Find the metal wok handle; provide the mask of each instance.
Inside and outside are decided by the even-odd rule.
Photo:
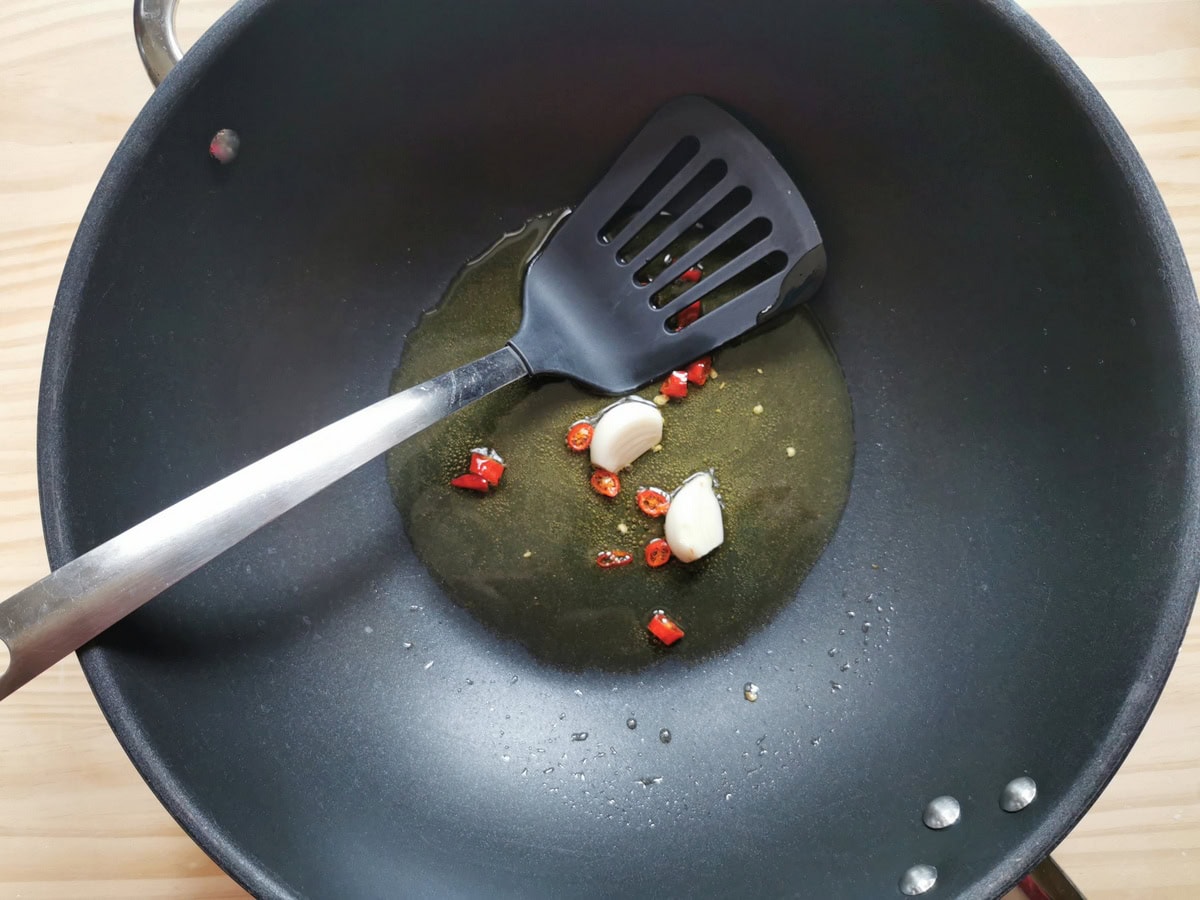
[[[182,52],[177,41],[175,30],[175,22],[178,0],[134,0],[133,21],[135,38],[141,58],[151,81],[156,88],[181,58]]]
[[[0,699],[9,694],[208,561],[295,506],[382,453],[457,410],[529,374],[526,364],[510,346],[377,402],[292,443],[189,496],[87,552],[0,604]]]

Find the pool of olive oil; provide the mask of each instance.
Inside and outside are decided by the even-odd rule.
[[[569,452],[564,439],[571,422],[593,415],[612,401],[564,380],[541,379],[512,384],[400,445],[388,455],[389,479],[414,550],[452,598],[503,638],[518,642],[544,663],[570,670],[637,671],[669,656],[694,661],[727,651],[764,626],[788,603],[832,536],[848,495],[854,448],[849,394],[833,351],[810,311],[800,309],[715,352],[713,378],[665,407],[662,450],[646,454],[620,474],[622,490],[613,500],[591,490],[589,454]],[[505,238],[456,276],[441,304],[410,334],[392,385],[395,392],[491,352],[505,343],[520,323],[522,274],[559,216],[546,216]],[[674,490],[689,474],[715,469],[725,507],[725,543],[704,560],[652,569],[644,563],[643,547],[663,532],[663,519],[649,519],[636,508],[635,491],[642,485]],[[485,495],[450,487],[450,479],[465,471],[471,447],[495,447],[508,465],[500,486]],[[681,625],[687,636],[668,649],[645,630],[652,611],[662,608]],[[595,562],[598,551],[620,549],[634,554],[632,565],[602,570]],[[638,393],[653,399],[657,383]]]

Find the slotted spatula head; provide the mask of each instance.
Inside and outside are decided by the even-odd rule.
[[[825,255],[818,229],[797,187],[769,151],[736,119],[703,97],[682,97],[659,108],[602,179],[557,229],[525,274],[522,325],[511,343],[534,373],[564,374],[606,393],[627,393],[689,362],[813,294],[825,273]],[[697,300],[703,315],[695,318]]]

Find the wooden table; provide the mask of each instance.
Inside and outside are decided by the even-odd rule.
[[[47,571],[37,509],[35,471],[35,413],[42,348],[55,289],[78,220],[107,160],[150,90],[132,41],[129,0],[6,0],[0,7],[0,596],[6,596]],[[119,748],[72,658],[0,705],[0,898],[182,898],[211,900],[245,896],[190,840],[159,805]],[[1167,200],[1195,272],[1200,271],[1200,0],[1025,0],[1026,6],[1092,77],[1131,133]],[[1091,900],[1200,898],[1200,625],[1194,622],[1165,693],[1139,743],[1111,786],[1055,855]],[[179,16],[184,47],[229,5],[229,0],[184,0]]]

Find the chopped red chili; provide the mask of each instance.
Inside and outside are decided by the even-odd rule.
[[[596,469],[591,477],[591,486],[598,493],[606,497],[616,497],[620,491],[620,481],[616,474],[603,469]]]
[[[647,544],[644,551],[647,564],[652,567],[656,568],[665,565],[671,558],[671,550],[667,540],[660,538],[656,538]]]
[[[688,376],[686,371],[676,370],[669,375],[660,388],[660,392],[664,395],[670,398],[683,398],[687,396],[688,386]]]
[[[677,331],[695,322],[702,315],[701,301],[697,300],[680,311],[675,318],[676,322],[675,327]]]
[[[666,514],[670,506],[670,495],[662,489],[654,487],[640,487],[636,495],[636,501],[639,508],[646,515],[652,517],[660,517]]]
[[[692,284],[696,283],[701,279],[703,272],[699,266],[693,266],[681,274],[678,278],[679,281],[688,284]]]
[[[488,448],[474,448],[471,452],[471,457],[469,467],[469,473],[477,475],[493,486],[498,485],[505,471],[505,465],[503,460],[495,450]]]
[[[689,382],[698,386],[703,386],[708,379],[712,366],[712,356],[705,356],[691,363],[686,369],[686,375]]]
[[[649,631],[660,641],[669,646],[684,637],[684,631],[660,609],[653,614],[647,626]]]
[[[597,565],[603,568],[610,568],[622,566],[630,564],[633,559],[632,554],[626,551],[620,550],[604,550],[597,554],[596,561]]]
[[[451,480],[452,486],[477,491],[481,493],[487,493],[490,488],[489,482],[483,477],[478,474],[472,473],[468,473],[459,476]]]
[[[592,423],[586,420],[581,420],[574,423],[570,428],[566,437],[567,446],[573,451],[582,452],[590,447],[594,434],[594,427]]]

